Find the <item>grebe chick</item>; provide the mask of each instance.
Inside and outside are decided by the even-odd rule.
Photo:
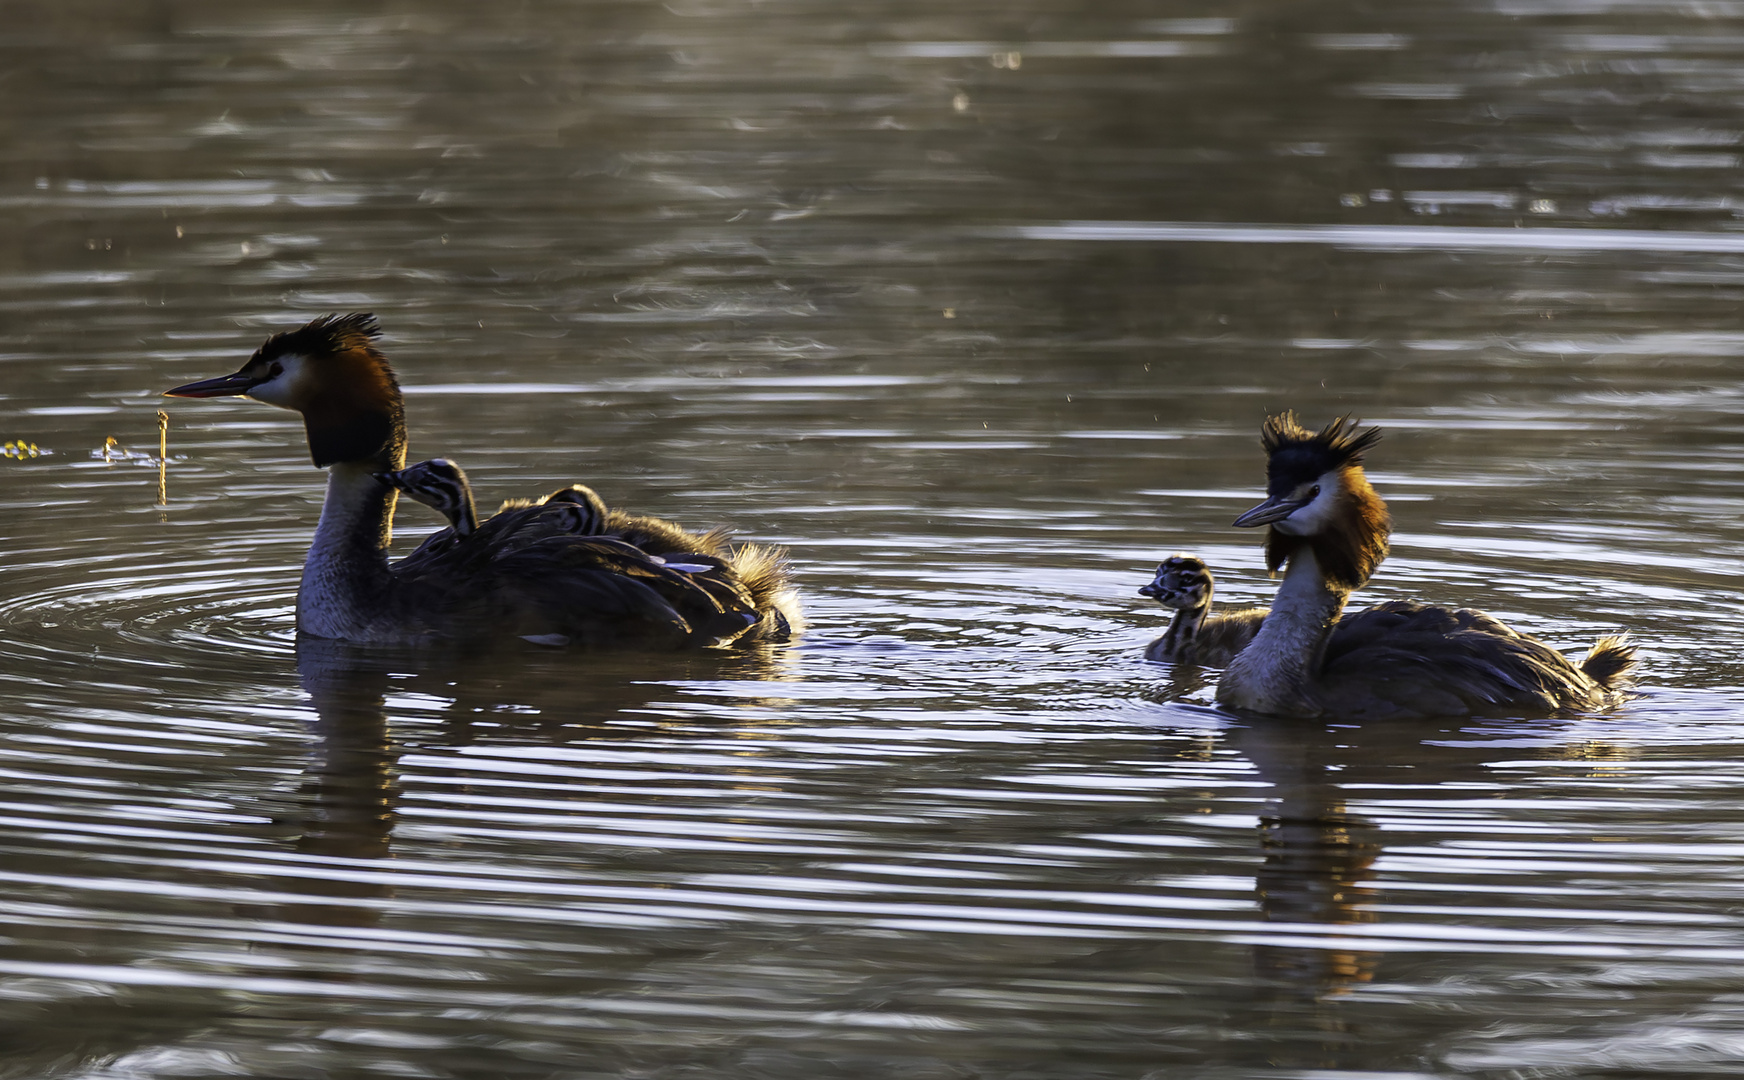
[[[700,535],[694,534],[671,522],[655,517],[608,509],[603,501],[592,489],[580,484],[572,484],[538,500],[512,499],[502,501],[498,513],[532,507],[570,504],[587,510],[569,519],[576,523],[575,532],[590,531],[617,537],[652,554],[690,554],[715,551],[725,546],[729,535],[726,529],[717,528]]]
[[[539,500],[510,500],[482,526],[493,559],[556,534],[604,536],[611,516],[602,498],[590,488],[575,483]],[[480,531],[470,481],[457,463],[441,458],[427,460],[397,471],[377,474],[379,480],[438,510],[448,518],[450,526],[431,535],[418,548],[394,565],[402,573],[412,572]],[[640,551],[652,563],[689,575],[691,582],[710,595],[723,611],[738,610],[751,603],[729,565],[719,557],[699,552],[659,555]]]
[[[1301,718],[1453,717],[1502,713],[1544,714],[1609,706],[1621,699],[1636,650],[1621,637],[1600,637],[1578,667],[1555,649],[1482,613],[1395,600],[1340,619],[1349,594],[1367,582],[1387,553],[1390,520],[1386,507],[1363,473],[1362,459],[1380,438],[1378,429],[1359,431],[1348,417],[1335,420],[1316,435],[1301,427],[1290,413],[1266,420],[1261,442],[1268,455],[1268,498],[1236,519],[1237,527],[1267,526],[1267,568],[1285,571],[1272,609],[1252,642],[1232,659],[1217,685],[1218,704],[1259,713]]]
[[[449,522],[455,536],[464,537],[472,534],[477,528],[476,508],[469,482],[463,470],[456,464],[445,458],[436,458],[418,462],[403,469],[375,474],[377,479],[441,513]]]
[[[476,505],[468,478],[459,465],[444,457],[418,462],[401,470],[376,474],[378,479],[437,511],[447,518],[455,536],[466,537],[478,528]],[[522,519],[538,518],[555,530],[581,535],[600,535],[606,533],[609,512],[602,498],[591,489],[576,483],[539,500],[507,500],[497,514],[536,510],[534,515],[520,514]]]
[[[1195,556],[1173,555],[1159,565],[1153,582],[1139,589],[1139,594],[1155,598],[1163,607],[1175,609],[1175,615],[1167,629],[1146,648],[1144,655],[1147,660],[1223,667],[1255,637],[1269,610],[1264,608],[1250,608],[1209,617],[1215,583],[1207,565]]]
[[[296,606],[298,631],[316,637],[380,643],[474,642],[520,637],[540,643],[672,648],[780,638],[799,620],[782,553],[749,545],[733,551],[719,531],[697,536],[663,521],[670,535],[711,568],[710,576],[679,571],[649,551],[611,535],[580,535],[554,527],[556,523],[498,515],[474,528],[438,552],[389,564],[387,556],[397,489],[378,477],[404,468],[406,439],[401,392],[393,372],[374,342],[380,332],[372,314],[321,317],[296,330],[272,335],[235,374],[174,387],[166,396],[197,397],[244,396],[302,413],[314,464],[330,470],[321,518],[305,563]]]

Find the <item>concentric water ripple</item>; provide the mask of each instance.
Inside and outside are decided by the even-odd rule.
[[[110,550],[96,557],[68,557],[67,551],[15,552],[0,574],[7,595],[0,599],[0,638],[6,648],[37,654],[45,659],[106,653],[152,658],[151,663],[192,664],[239,651],[288,656],[294,641],[295,570],[271,571],[227,552],[223,558],[190,559],[186,548],[168,538],[123,551]]]
[[[994,1062],[1153,1045],[1160,1015],[1190,1048],[1258,1029],[1285,1051],[1340,1012],[1421,1020],[1426,1004],[1463,1016],[1476,977],[1509,1016],[1555,1017],[1624,968],[1649,968],[1694,989],[1724,978],[1743,949],[1730,826],[1710,820],[1706,785],[1731,783],[1740,702],[1697,684],[1737,613],[1724,602],[1725,566],[1669,539],[1629,499],[1603,522],[1483,514],[1497,491],[1559,490],[1501,460],[1450,483],[1440,462],[1401,456],[1376,474],[1402,525],[1375,596],[1453,596],[1491,608],[1573,650],[1613,626],[1637,627],[1650,660],[1646,694],[1614,717],[1346,729],[1240,722],[1208,708],[1211,679],[1136,659],[1163,616],[1135,594],[1159,555],[1187,547],[1219,567],[1226,602],[1261,601],[1270,590],[1254,549],[1220,525],[1253,494],[1238,483],[1110,493],[1098,514],[1019,492],[1009,508],[927,492],[907,503],[874,473],[817,501],[694,483],[690,495],[646,483],[642,498],[712,519],[764,521],[759,537],[792,541],[813,628],[792,645],[671,657],[587,656],[533,648],[479,660],[296,642],[290,609],[317,476],[262,431],[230,449],[188,422],[170,504],[99,524],[100,551],[21,546],[0,573],[0,655],[13,696],[0,737],[2,869],[17,946],[0,959],[0,1000],[39,1019],[43,1056],[94,1055],[79,1032],[103,1031],[101,1075],[182,1075],[212,1066],[271,1076],[304,1061],[368,1058],[387,1070],[439,1057],[448,1076],[518,1069],[579,1041],[612,1072],[698,1061],[797,1075],[825,1058],[897,1070],[927,1046]],[[883,410],[876,454],[901,462],[926,437],[872,384],[835,388],[834,406]],[[133,477],[67,468],[30,474],[43,491],[96,487],[111,502],[143,498]],[[1069,431],[1032,440],[1067,463],[1105,463],[1107,440]],[[551,468],[534,451],[501,448],[479,469],[483,484]],[[1149,440],[1150,469],[1179,475],[1202,439]],[[1566,988],[1525,1001],[1505,989],[1523,967],[1561,972]],[[1670,607],[1704,612],[1699,626],[1643,631]],[[731,415],[749,390],[716,387],[698,407]],[[187,1022],[242,1011],[247,1025]],[[950,454],[996,454],[966,437]]]

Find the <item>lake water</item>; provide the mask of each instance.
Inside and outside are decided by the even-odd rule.
[[[1744,9],[1729,0],[1431,0],[1413,5],[728,2],[233,4],[162,1],[8,5],[0,59],[0,565],[0,1077],[45,1078],[1313,1078],[1736,1076],[1744,1059],[1744,616],[1739,600],[1744,501]],[[164,401],[165,387],[233,370],[268,333],[350,309],[377,312],[406,391],[414,454],[463,461],[486,503],[585,480],[611,503],[790,547],[812,628],[790,646],[678,656],[529,655],[478,667],[295,641],[294,586],[323,490],[294,415],[247,402]],[[1217,568],[1222,602],[1261,602],[1271,592],[1254,535],[1228,526],[1262,491],[1259,422],[1286,407],[1315,424],[1352,412],[1387,429],[1370,467],[1399,531],[1367,596],[1478,605],[1571,651],[1622,628],[1642,643],[1641,696],[1608,716],[1355,726],[1253,722],[1209,708],[1213,676],[1140,661],[1164,614],[1136,593],[1162,555],[1191,550]],[[399,551],[437,523],[404,505]],[[160,505],[156,411],[170,416]]]

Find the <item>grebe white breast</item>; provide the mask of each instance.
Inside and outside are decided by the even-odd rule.
[[[165,396],[194,397],[244,396],[302,413],[314,464],[331,469],[321,516],[304,568],[297,601],[297,629],[312,636],[363,642],[483,641],[519,637],[545,644],[676,648],[784,638],[798,623],[797,607],[782,552],[753,545],[730,549],[721,529],[698,535],[656,518],[612,513],[625,527],[612,535],[574,531],[575,523],[594,509],[578,489],[567,489],[530,507],[478,523],[469,488],[462,483],[450,526],[451,543],[427,545],[391,566],[387,554],[397,490],[384,476],[399,473],[405,463],[406,436],[401,393],[392,369],[374,343],[380,331],[372,314],[323,317],[268,339],[235,374],[174,387]],[[702,573],[676,569],[663,556],[679,552]]]
[[[1380,438],[1378,429],[1359,430],[1345,417],[1312,434],[1287,413],[1266,419],[1261,440],[1268,457],[1268,498],[1236,519],[1237,527],[1269,526],[1265,549],[1268,569],[1285,573],[1271,610],[1252,642],[1231,660],[1216,689],[1219,704],[1260,713],[1303,718],[1451,717],[1505,713],[1545,714],[1615,705],[1627,685],[1636,650],[1621,637],[1601,637],[1578,666],[1557,650],[1478,611],[1394,600],[1340,619],[1349,594],[1367,582],[1387,553],[1391,517],[1363,472],[1362,459]]]
[[[1251,608],[1210,616],[1215,584],[1207,565],[1195,556],[1174,554],[1159,565],[1153,581],[1137,591],[1156,600],[1163,606],[1176,611],[1168,628],[1145,649],[1146,660],[1196,664],[1218,667],[1224,666],[1255,637],[1269,609]]]

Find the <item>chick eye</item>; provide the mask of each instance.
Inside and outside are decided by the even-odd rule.
[[[1313,485],[1308,493],[1308,498],[1311,499],[1315,498],[1320,494],[1321,490],[1320,485]]]

